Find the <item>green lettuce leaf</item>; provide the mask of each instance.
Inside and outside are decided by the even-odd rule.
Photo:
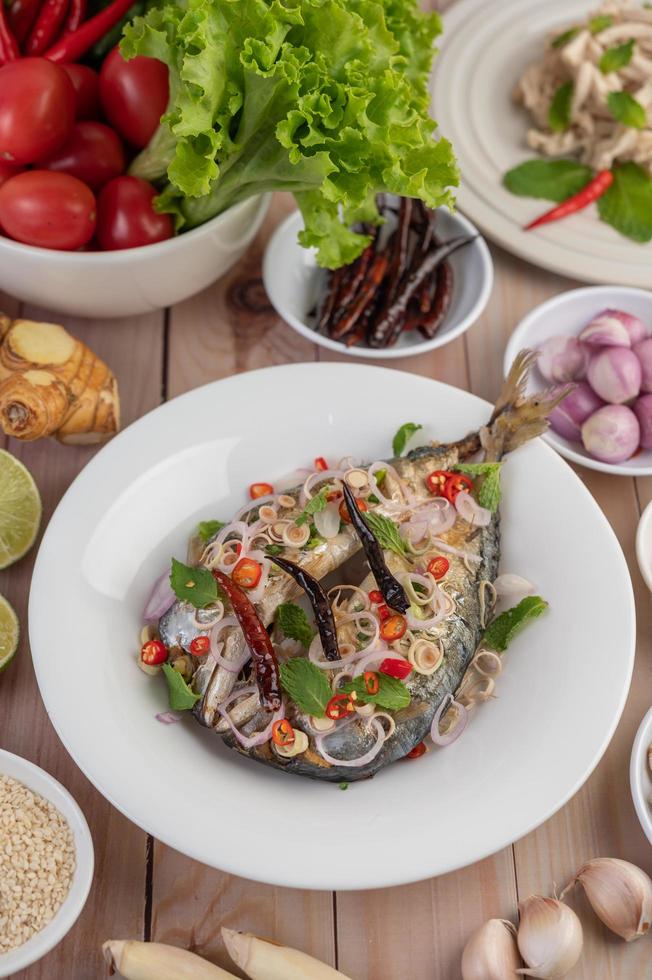
[[[180,0],[155,7],[126,27],[121,49],[126,58],[142,55],[158,58],[170,68],[170,102],[156,135],[131,166],[131,173],[162,184],[157,209],[174,214],[178,226],[192,228],[240,201],[267,190],[285,190],[294,193],[304,219],[301,243],[317,248],[319,264],[332,268],[351,261],[363,250],[369,236],[350,229],[356,221],[379,222],[374,196],[382,191],[421,198],[430,208],[452,203],[450,187],[459,181],[450,143],[433,137],[436,124],[429,116],[428,78],[433,54],[433,41],[442,28],[438,14],[421,14],[416,0]]]

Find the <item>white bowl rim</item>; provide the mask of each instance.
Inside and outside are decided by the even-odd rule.
[[[267,293],[279,316],[306,339],[323,347],[352,357],[385,360],[409,357],[436,349],[454,340],[469,329],[478,319],[486,307],[493,287],[494,275],[493,261],[486,240],[475,226],[459,212],[449,212],[451,219],[459,224],[460,228],[469,235],[475,233],[478,237],[470,246],[477,249],[481,265],[480,287],[476,299],[469,312],[456,326],[429,339],[404,347],[393,347],[377,349],[365,346],[347,347],[343,344],[319,333],[286,309],[281,309],[274,304],[268,284],[271,280],[270,257],[282,238],[292,226],[296,225],[298,230],[302,220],[300,210],[291,213],[278,225],[268,243],[263,257],[262,276]]]
[[[145,253],[154,257],[179,249],[181,242],[197,240],[211,232],[226,216],[243,209],[253,200],[257,198],[256,218],[267,205],[271,196],[271,192],[263,192],[240,201],[193,229],[163,241],[131,248],[85,252],[76,250],[52,249],[25,244],[0,234],[0,249],[10,249],[34,258],[45,259],[54,263],[65,263],[72,257],[88,265],[100,265],[110,259],[115,262],[122,259],[131,262],[141,257]]]
[[[520,320],[509,338],[505,349],[503,369],[506,378],[515,354],[524,346],[522,341],[534,321],[547,314],[573,297],[589,295],[606,297],[615,293],[647,298],[652,306],[652,291],[644,288],[618,285],[589,285],[583,287],[567,290],[556,294],[533,308]],[[541,437],[566,459],[592,470],[618,475],[633,477],[640,477],[652,475],[652,465],[637,467],[628,465],[627,461],[620,464],[611,464],[585,456],[573,449],[569,441],[560,436],[552,436],[547,432]]]
[[[630,788],[635,809],[641,826],[652,846],[652,809],[648,803],[641,782],[643,768],[646,764],[645,760],[648,746],[652,740],[652,706],[641,721],[634,740],[630,760]]]
[[[67,789],[45,770],[19,755],[0,748],[0,773],[8,775],[54,805],[66,819],[75,835],[76,868],[70,892],[49,923],[26,942],[12,950],[0,955],[0,977],[11,977],[18,971],[40,960],[60,942],[74,925],[85,905],[90,891],[94,870],[94,851],[91,833],[84,815],[78,804]],[[13,772],[6,772],[7,765]],[[73,887],[78,894],[73,896]]]
[[[652,500],[643,510],[637,526],[635,546],[638,565],[642,576],[648,589],[652,592],[652,560],[646,562],[645,555],[645,536],[649,529],[649,526],[652,521]]]

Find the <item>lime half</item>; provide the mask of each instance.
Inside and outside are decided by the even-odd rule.
[[[22,557],[32,545],[38,532],[41,518],[41,502],[38,489],[30,473],[18,459],[5,450],[0,450],[0,569],[5,568]]]
[[[19,638],[19,622],[16,614],[12,607],[4,597],[0,595],[0,674],[9,665],[15,654],[18,646]]]

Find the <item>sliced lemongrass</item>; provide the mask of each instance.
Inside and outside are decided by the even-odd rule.
[[[289,759],[304,753],[308,749],[309,743],[309,739],[305,732],[298,729],[293,729],[294,737],[294,741],[288,745],[279,745],[273,743],[274,750],[280,757]]]
[[[371,703],[367,704],[361,705],[356,704],[355,709],[357,714],[363,717],[370,717],[374,716],[375,710],[375,705]]]
[[[155,676],[161,672],[162,665],[149,665],[145,663],[139,653],[137,656],[137,661],[138,665],[142,672],[151,677]]]
[[[109,940],[102,945],[104,957],[111,971],[116,971],[126,980],[235,980],[234,975],[205,960],[194,953],[180,948],[159,943],[124,940]]]
[[[464,730],[468,721],[468,713],[463,705],[459,704],[451,694],[447,694],[442,701],[433,718],[430,734],[433,743],[441,747],[446,747],[458,739]]]
[[[332,730],[335,726],[335,720],[325,716],[321,718],[314,716],[310,716],[309,719],[310,724],[314,731],[318,733],[324,733]]]
[[[408,650],[407,655],[408,660],[416,672],[424,676],[430,676],[438,670],[442,663],[444,658],[444,654],[441,645],[433,641],[421,638],[416,638]]]
[[[283,536],[286,528],[289,526],[290,522],[285,520],[275,522],[270,528],[267,529],[271,539],[278,544],[283,541]]]
[[[156,628],[152,625],[144,625],[140,632],[140,637],[139,637],[141,646],[150,640],[158,638],[158,632]]]
[[[338,604],[342,599],[344,591],[349,591],[356,595],[363,604],[363,609],[369,610],[371,606],[371,602],[368,593],[358,586],[346,584],[339,584],[332,587],[328,590],[327,594],[332,606],[334,615],[340,612],[342,607]],[[351,601],[352,597],[351,595],[348,601]]]
[[[351,489],[358,491],[369,486],[369,475],[364,469],[358,468],[352,468],[344,473],[344,480]]]
[[[297,526],[295,523],[289,523],[284,530],[282,542],[290,547],[299,548],[303,547],[308,542],[310,535],[310,530],[308,525]]]
[[[411,572],[403,576],[402,583],[408,596],[413,603],[420,606],[425,606],[431,603],[437,594],[438,588],[432,575]],[[414,586],[419,585],[425,592],[418,592]]]
[[[496,602],[497,594],[495,586],[488,580],[484,579],[480,581],[478,589],[480,612],[480,623],[482,628],[486,627],[487,622],[486,618],[487,612],[491,613]],[[485,594],[488,589],[490,592],[491,598],[489,606],[489,610],[487,610],[486,598]]]
[[[259,510],[259,519],[267,524],[275,522],[278,516],[277,511],[272,505],[264,505]]]
[[[480,649],[476,653],[469,666],[474,668],[481,675],[487,677],[496,677],[502,672],[503,664],[501,657],[493,651]]]
[[[278,506],[284,509],[290,509],[296,507],[296,502],[294,498],[288,494],[280,494],[276,500]]]
[[[345,975],[300,951],[250,935],[222,928],[222,935],[228,952],[235,964],[252,980],[339,980],[350,980]]]
[[[461,687],[456,696],[457,701],[466,708],[472,707],[479,703],[483,703],[492,697],[495,686],[495,682],[494,678],[485,676],[475,677],[467,675],[468,679],[463,680]]]

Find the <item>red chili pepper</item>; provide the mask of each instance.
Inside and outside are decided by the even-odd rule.
[[[210,641],[209,636],[201,635],[194,638],[193,639],[190,644],[190,652],[196,656],[204,656],[210,651]]]
[[[374,590],[369,593],[369,598],[372,603],[376,604],[380,604],[384,602],[384,598],[382,594],[379,590]]]
[[[23,47],[26,56],[38,56],[43,54],[59,36],[68,10],[68,0],[44,0],[34,24]]]
[[[287,719],[282,719],[273,723],[272,730],[272,739],[275,744],[279,746],[291,746],[296,740],[294,729]]]
[[[363,675],[363,680],[366,693],[372,696],[377,694],[380,688],[380,681],[377,673],[372,671],[365,671]]]
[[[430,560],[427,566],[427,570],[434,578],[437,581],[443,578],[449,570],[450,563],[444,556],[439,556]]]
[[[327,703],[325,711],[327,717],[333,720],[340,720],[355,710],[354,702],[350,694],[343,693],[334,695]]]
[[[9,26],[15,38],[19,45],[25,40],[38,14],[41,4],[41,0],[13,0],[8,12]]]
[[[262,565],[257,561],[250,558],[241,558],[234,567],[231,578],[240,588],[254,589],[257,585],[261,578],[262,572]]]
[[[546,212],[526,226],[524,230],[530,230],[544,224],[556,221],[580,211],[601,197],[613,183],[614,176],[611,170],[602,170],[580,191],[555,207]]]
[[[394,658],[386,658],[381,663],[379,668],[380,672],[400,680],[404,679],[411,673],[413,668],[408,661],[401,660]]]
[[[407,759],[417,759],[424,755],[428,750],[426,744],[422,741],[409,752],[404,758]]]
[[[344,500],[342,502],[339,508],[339,512],[341,520],[348,524],[352,524],[348,508]],[[364,512],[368,512],[368,504],[362,499],[355,498],[359,511]]]
[[[240,555],[242,551],[242,545],[239,541],[235,546],[235,551],[236,555]]]
[[[327,462],[323,456],[318,456],[320,457],[315,458],[314,463],[315,469],[318,471],[325,471],[329,468]]]
[[[167,659],[167,651],[165,645],[159,640],[153,639],[144,643],[141,648],[140,655],[142,662],[149,666],[156,666],[164,663]]]
[[[243,590],[223,572],[213,569],[213,577],[226,593],[252,654],[254,668],[263,706],[269,710],[275,711],[279,709],[281,702],[281,688],[278,664],[275,651],[268,634],[253,605]]]
[[[380,629],[380,636],[387,642],[392,642],[400,639],[405,633],[407,629],[407,621],[405,617],[399,614],[393,614],[382,623]]]
[[[70,0],[70,4],[67,17],[64,24],[63,35],[76,31],[81,25],[85,19],[87,6],[87,0]]]
[[[473,481],[468,477],[463,474],[454,473],[447,480],[444,487],[443,495],[450,503],[454,503],[458,494],[462,491],[470,492],[473,488]]]
[[[16,39],[9,25],[7,15],[7,11],[3,0],[0,3],[0,66],[14,60],[20,57],[20,50]]]
[[[425,479],[425,484],[429,491],[435,495],[442,496],[447,479],[454,475],[451,471],[435,470],[428,475]]]
[[[377,612],[379,618],[382,623],[390,618],[392,614],[388,606],[383,602],[378,605]]]
[[[249,490],[250,499],[255,499],[272,494],[274,491],[273,486],[268,483],[263,482],[250,485]]]
[[[46,51],[44,56],[50,60],[60,63],[78,61],[84,53],[98,41],[125,16],[133,4],[133,0],[112,0],[114,1],[93,17],[86,21],[75,31],[62,37],[50,48]]]

